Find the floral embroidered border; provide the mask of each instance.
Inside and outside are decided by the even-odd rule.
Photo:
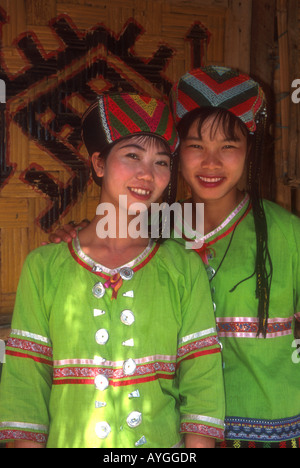
[[[258,330],[258,318],[254,317],[223,317],[221,318],[217,318],[217,329],[219,337],[252,338],[256,338]],[[288,318],[278,318],[268,319],[268,325],[266,338],[273,338],[286,335],[290,335],[292,332],[292,328],[293,316]]]
[[[291,439],[300,437],[300,415],[293,417],[284,419],[274,420],[250,419],[229,417],[225,418],[225,439],[242,440],[265,441],[273,442]]]

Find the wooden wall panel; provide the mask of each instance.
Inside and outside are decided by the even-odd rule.
[[[116,0],[112,2],[104,0],[0,0],[0,78],[7,83],[7,106],[1,105],[1,118],[5,118],[0,158],[0,339],[1,329],[11,316],[17,283],[24,259],[29,251],[48,239],[49,233],[63,223],[93,217],[98,203],[99,190],[89,179],[87,154],[80,141],[80,117],[98,92],[111,89],[134,90],[166,99],[172,83],[193,66],[212,63],[233,65],[248,71],[248,47],[239,61],[238,44],[232,38],[243,37],[243,48],[251,40],[247,36],[252,16],[244,14],[251,9],[251,0],[247,0],[247,7],[237,0]],[[183,196],[185,188],[180,180],[179,196]]]

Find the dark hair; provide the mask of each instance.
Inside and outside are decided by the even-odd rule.
[[[211,116],[213,119],[210,131],[210,136],[213,138],[220,125],[226,137],[231,140],[236,140],[236,128],[239,128],[246,137],[251,136],[245,124],[233,114],[227,110],[222,108],[206,107],[202,108],[198,108],[188,113],[183,117],[178,126],[178,131],[181,139],[184,140],[187,136],[191,126],[196,120],[198,123],[198,133],[201,138],[201,132],[203,125]]]
[[[181,141],[185,139],[192,124],[197,121],[198,123],[198,133],[200,137],[203,125],[209,117],[213,119],[210,131],[212,139],[217,130],[221,127],[227,139],[236,140],[236,132],[238,127],[247,138],[247,156],[246,160],[247,176],[247,190],[250,197],[254,219],[256,238],[256,259],[254,272],[248,277],[240,281],[230,292],[233,292],[242,282],[247,280],[256,275],[256,289],[255,293],[258,300],[258,313],[259,323],[257,336],[262,333],[265,338],[268,324],[270,293],[273,267],[268,247],[268,231],[266,219],[261,193],[261,170],[266,130],[266,113],[261,113],[257,118],[256,125],[257,127],[255,133],[250,133],[245,124],[227,109],[212,107],[206,107],[202,108],[198,108],[186,114],[182,119],[178,127],[179,136]]]

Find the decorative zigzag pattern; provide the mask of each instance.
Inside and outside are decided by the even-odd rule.
[[[257,83],[248,76],[223,67],[205,67],[207,68],[198,69],[186,74],[172,90],[172,99],[175,109],[176,120],[179,121],[186,113],[199,107],[219,107],[229,110],[243,121],[250,131],[255,131],[256,127],[255,118],[257,114],[265,105],[264,93]]]
[[[151,97],[125,94],[119,95],[104,95],[99,98],[99,106],[102,119],[102,123],[108,143],[112,143],[120,138],[131,134],[142,133],[154,133],[162,137],[167,141],[171,148],[172,152],[176,149],[177,141],[177,135],[174,122],[170,110],[166,104]]]

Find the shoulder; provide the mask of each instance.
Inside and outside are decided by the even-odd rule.
[[[290,224],[300,225],[300,218],[285,209],[279,205],[275,203],[268,200],[263,200],[263,204],[267,219],[273,222],[286,227]]]
[[[271,238],[281,233],[283,237],[287,239],[291,239],[295,240],[299,242],[300,234],[300,218],[297,216],[291,213],[282,207],[275,203],[267,200],[263,201],[268,227],[269,235]]]
[[[52,265],[57,268],[68,258],[70,254],[69,251],[68,244],[64,243],[58,244],[50,244],[36,248],[29,253],[25,261],[25,266],[31,268],[46,268]]]
[[[160,261],[164,263],[169,269],[174,268],[178,272],[182,272],[184,276],[188,271],[192,271],[195,274],[199,274],[202,270],[206,276],[206,274],[204,266],[200,258],[192,249],[188,249],[184,243],[180,243],[173,239],[168,239],[163,242],[160,246],[159,251],[159,255]]]
[[[293,217],[297,218],[297,217],[276,203],[268,200],[263,199],[263,205],[266,213],[269,217],[283,221],[288,221]]]

